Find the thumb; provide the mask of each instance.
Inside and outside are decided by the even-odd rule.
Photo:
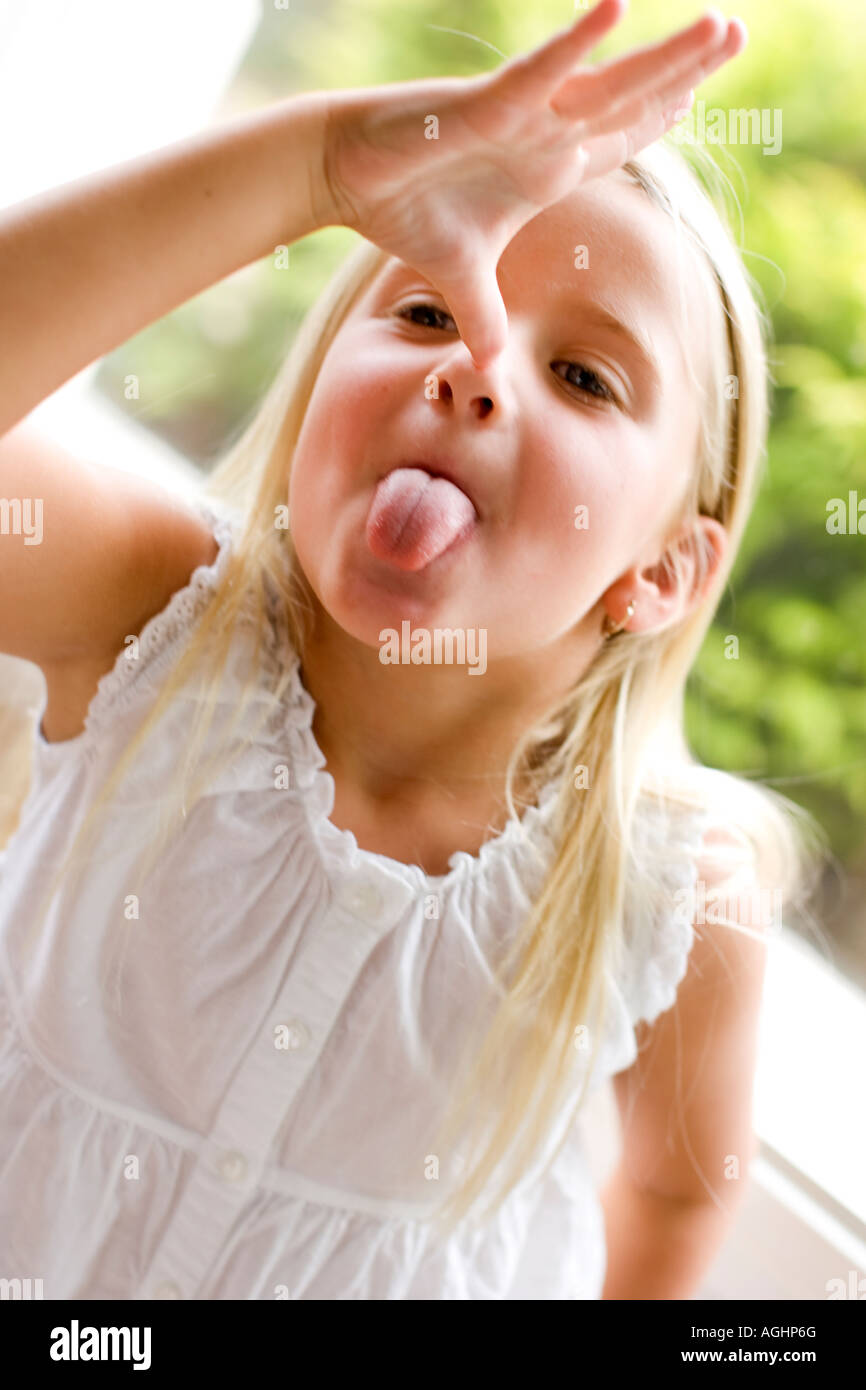
[[[477,367],[485,367],[501,352],[507,342],[508,328],[507,314],[498,283],[495,266],[486,261],[471,267],[459,284],[451,286],[446,298],[459,332]]]

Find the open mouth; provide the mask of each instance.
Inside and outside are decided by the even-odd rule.
[[[415,571],[423,569],[473,532],[479,519],[475,505],[461,486],[441,472],[415,463],[396,467],[379,480],[367,517],[366,536],[369,548],[376,557],[404,570]]]
[[[464,481],[459,475],[458,470],[450,465],[447,461],[403,460],[394,467],[404,469],[412,469],[425,473],[432,479],[441,478],[450,483],[467,496],[477,514],[478,508],[474,497]]]

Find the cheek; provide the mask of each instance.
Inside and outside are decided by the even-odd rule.
[[[325,482],[336,488],[344,488],[361,475],[362,466],[374,464],[380,453],[389,425],[406,395],[406,387],[397,363],[385,353],[370,349],[369,345],[356,341],[332,346],[320,370],[306,411],[295,454],[292,476],[318,491]]]
[[[630,475],[623,463],[635,446],[615,420],[576,419],[535,437],[529,449],[517,514],[525,520],[525,530],[549,548],[554,562],[567,565],[575,555],[575,537],[582,537],[579,548],[581,555],[589,548],[604,545],[618,529],[618,521],[629,501]]]
[[[646,429],[618,416],[599,419],[579,417],[562,425],[550,419],[543,435],[536,434],[528,453],[515,516],[520,519],[521,542],[514,561],[529,587],[516,601],[524,602],[530,591],[543,594],[552,619],[589,604],[632,563],[665,496],[659,485],[658,441],[648,437]]]

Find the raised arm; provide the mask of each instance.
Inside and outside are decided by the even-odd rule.
[[[314,92],[293,97],[26,200],[0,212],[0,437],[72,376],[184,302],[245,265],[303,237],[331,220],[321,185],[322,132],[329,92]]]
[[[601,175],[665,132],[693,85],[742,49],[744,28],[713,10],[667,39],[595,68],[580,61],[622,17],[626,0],[602,0],[593,10],[533,50],[478,78],[440,78],[355,90],[304,93],[20,203],[0,213],[0,311],[5,342],[0,361],[0,437],[73,375],[185,301],[245,265],[325,225],[346,225],[429,276],[447,297],[472,354],[484,358],[504,344],[505,312],[496,283],[496,265],[506,245],[524,224],[583,180]]]

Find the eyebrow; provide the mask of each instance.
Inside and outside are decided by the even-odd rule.
[[[625,322],[598,303],[590,303],[582,305],[582,314],[585,319],[601,328],[622,338],[640,358],[651,380],[652,389],[657,392],[661,389],[662,376],[659,364],[649,341],[637,327],[629,327]]]
[[[581,301],[580,311],[584,320],[621,338],[640,359],[649,377],[651,389],[654,393],[661,393],[662,377],[660,366],[649,341],[637,327],[631,327],[622,319],[604,307],[601,303]],[[379,289],[387,288],[392,281],[414,276],[429,284],[435,292],[435,286],[424,275],[405,263],[394,260],[382,274],[379,283]]]

